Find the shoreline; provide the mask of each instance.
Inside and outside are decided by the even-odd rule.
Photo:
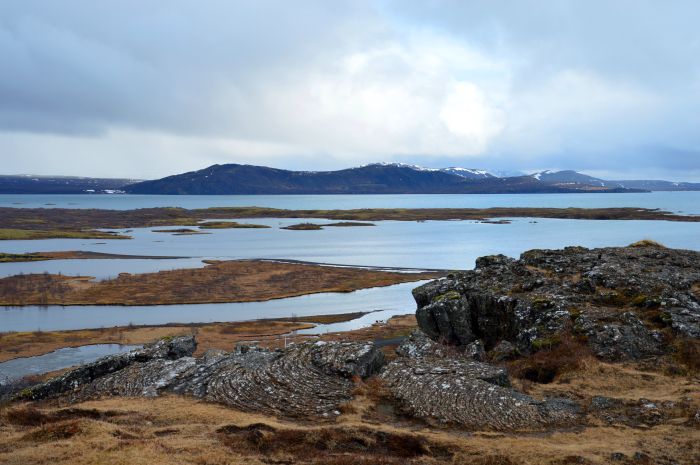
[[[294,331],[314,328],[318,325],[348,322],[373,312],[353,312],[351,313],[319,315],[291,318],[266,318],[246,321],[199,323],[171,323],[159,325],[118,326],[106,328],[48,331],[33,331],[0,333],[0,363],[17,359],[44,355],[62,348],[73,348],[87,345],[104,344],[136,345],[152,342],[161,338],[195,333],[201,342],[197,353],[200,354],[210,348],[218,348],[230,351],[237,342],[259,342],[266,347],[277,347],[284,344],[285,339],[289,342],[309,339],[336,340],[339,334],[352,338],[357,334],[366,335],[372,326],[389,328],[399,324],[404,326],[407,319],[416,322],[413,314],[394,316],[383,322],[367,327],[318,335],[300,334],[290,334]]]
[[[275,262],[259,260],[232,260],[228,261],[210,261],[200,268],[189,268],[138,274],[123,274],[112,280],[91,281],[90,277],[41,274],[17,275],[0,279],[0,307],[47,306],[140,306],[235,303],[246,302],[260,302],[329,292],[348,293],[353,291],[437,278],[446,275],[446,271],[434,271],[413,273],[310,264]]]
[[[188,209],[176,207],[160,207],[129,210],[20,208],[0,207],[0,240],[32,240],[52,238],[113,239],[130,239],[131,237],[110,230],[158,227],[196,227],[207,230],[206,224],[219,220],[274,218],[319,219],[339,221],[430,221],[463,220],[487,221],[506,218],[536,218],[593,220],[597,221],[620,220],[700,222],[700,215],[682,215],[658,209],[627,207],[601,208],[541,208],[519,207],[465,208],[391,208],[296,210],[259,207],[213,207],[201,209]],[[240,224],[234,227],[250,228],[251,225]]]
[[[0,253],[0,264],[5,263],[18,263],[44,261],[59,260],[70,260],[129,259],[144,259],[163,260],[178,259],[195,258],[184,256],[157,256],[107,253],[75,250],[77,251],[62,251],[40,252],[35,252],[16,254],[12,254]]]

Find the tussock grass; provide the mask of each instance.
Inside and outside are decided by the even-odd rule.
[[[643,239],[641,240],[636,242],[629,245],[631,247],[650,247],[667,248],[662,244],[660,243],[650,239]]]
[[[589,347],[572,336],[564,333],[555,337],[551,337],[535,347],[538,351],[531,355],[509,362],[509,372],[515,377],[538,383],[550,383],[563,374],[581,369],[590,358],[594,357]]]

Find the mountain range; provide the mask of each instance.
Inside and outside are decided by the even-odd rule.
[[[575,178],[576,172],[561,172],[564,179],[560,181],[554,172],[545,172],[528,175],[499,177],[485,170],[454,167],[440,169],[394,163],[377,163],[358,167],[334,171],[292,171],[258,166],[234,164],[214,165],[204,169],[154,180],[141,182],[124,187],[127,193],[142,194],[412,194],[519,193],[623,192],[638,192],[646,190],[620,185],[605,185],[595,178]]]
[[[700,190],[700,183],[675,182],[659,180],[605,180],[569,170],[561,171],[541,171],[533,174],[503,175],[485,170],[458,167],[432,168],[396,163],[376,163],[363,166],[333,171],[293,171],[260,166],[235,164],[214,165],[204,169],[147,181],[119,179],[31,176],[0,176],[0,193],[41,193],[45,194],[98,193],[220,195],[235,194],[440,194],[493,193],[561,193],[584,192],[644,192],[658,190]]]

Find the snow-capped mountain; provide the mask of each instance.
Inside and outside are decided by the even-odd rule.
[[[604,180],[576,172],[572,170],[555,171],[549,170],[545,170],[531,174],[530,177],[542,182],[550,184],[581,184],[593,186],[604,186],[606,185]]]
[[[467,179],[481,179],[492,178],[497,177],[485,170],[457,167],[442,168],[440,171],[447,173],[453,174]]]
[[[418,171],[441,172],[458,176],[467,179],[484,179],[497,177],[486,170],[480,169],[458,167],[438,168],[431,168],[413,164],[398,163],[390,162],[384,162],[380,163],[374,163],[362,166],[360,167],[373,166],[395,167],[402,168],[409,168]]]

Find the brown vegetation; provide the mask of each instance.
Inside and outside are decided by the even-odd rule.
[[[28,240],[51,239],[59,238],[76,239],[130,239],[131,237],[126,235],[122,235],[112,232],[106,232],[89,229],[83,230],[44,229],[20,229],[0,228],[0,240]],[[32,224],[32,226],[40,226],[40,224]]]
[[[206,232],[205,232],[188,228],[179,228],[175,229],[155,229],[151,232],[160,233],[168,233],[174,235],[190,235],[207,234],[211,234]]]
[[[323,292],[349,292],[360,289],[435,278],[441,276],[441,272],[403,273],[364,269],[252,260],[211,261],[203,268],[174,270],[134,275],[123,273],[118,278],[102,281],[92,281],[88,278],[45,274],[21,275],[0,279],[0,305],[143,305],[236,302],[260,301]]]
[[[261,229],[270,228],[270,226],[257,224],[245,223],[241,223],[230,221],[207,221],[199,224],[200,229]]]
[[[344,222],[326,223],[321,224],[309,223],[304,223],[289,225],[280,229],[295,230],[321,230],[327,227],[359,227],[376,226],[372,223],[362,222],[342,221]]]
[[[65,347],[74,347],[91,344],[115,343],[126,345],[140,345],[168,337],[192,334],[196,334],[198,345],[196,355],[200,355],[211,348],[229,351],[239,342],[253,342],[263,347],[275,348],[283,347],[285,343],[306,340],[309,336],[294,334],[298,330],[311,328],[316,324],[327,324],[347,321],[360,317],[364,313],[346,313],[342,314],[284,318],[273,320],[260,320],[237,322],[197,324],[174,324],[155,326],[130,326],[62,331],[41,331],[0,333],[0,363],[13,358],[39,355]],[[387,322],[377,323],[369,327],[353,331],[323,334],[320,339],[350,341],[395,339],[406,335],[416,327],[415,317],[411,315],[391,317]]]
[[[622,463],[633,463],[633,456],[648,457],[648,463],[694,464],[698,462],[700,430],[684,425],[686,412],[664,424],[641,429],[620,424],[592,424],[573,430],[556,430],[545,434],[482,432],[467,433],[446,427],[429,427],[406,423],[388,414],[381,423],[359,414],[376,402],[359,393],[336,422],[325,425],[287,422],[272,417],[239,411],[178,396],[151,398],[107,398],[67,406],[58,402],[8,405],[0,411],[0,463],[11,465],[33,463],[70,464],[119,463],[161,465],[191,463],[215,465],[280,463],[291,464],[409,464],[550,465],[571,463],[594,464],[613,463],[612,454],[623,457]],[[585,396],[589,385],[602,395],[610,395],[640,381],[646,390],[631,394],[650,393],[649,399],[675,398],[684,392],[697,400],[697,385],[679,386],[676,379],[651,373],[644,382],[643,374],[629,369],[617,370],[602,364],[601,370],[590,366],[590,372],[572,372],[567,385],[557,382],[540,386],[553,396],[563,389],[573,389]]]
[[[131,326],[63,331],[41,331],[0,333],[0,362],[19,357],[24,357],[44,354],[65,347],[74,347],[91,344],[114,343],[126,345],[140,345],[167,337],[191,334],[196,334],[198,342],[198,355],[209,349],[232,350],[236,343],[244,341],[258,341],[261,345],[276,347],[283,345],[282,335],[298,330],[313,327],[313,323],[307,322],[256,320],[256,321],[224,323],[198,324],[174,324],[159,326]]]
[[[339,222],[323,224],[324,227],[328,226],[329,227],[364,227],[375,226],[375,224],[374,223],[362,222],[342,221],[344,222]]]
[[[7,262],[17,262],[38,261],[55,260],[78,259],[164,259],[183,258],[185,257],[161,256],[152,256],[130,255],[114,254],[86,251],[56,251],[54,252],[37,252],[21,254],[8,254],[0,253],[0,263]]]
[[[547,340],[541,344],[541,349],[529,356],[520,358],[508,363],[508,370],[513,376],[538,383],[550,383],[562,374],[578,370],[593,358],[592,352],[585,343],[580,342],[570,335],[562,335],[551,340]]]
[[[630,244],[630,247],[651,247],[664,248],[666,247],[662,244],[653,240],[647,239],[643,239],[634,243]]]
[[[58,401],[30,404],[13,404],[0,409],[0,463],[16,464],[33,463],[71,464],[116,463],[170,465],[174,463],[225,464],[235,463],[336,464],[467,464],[534,465],[633,463],[635,454],[650,463],[695,464],[700,458],[700,430],[688,421],[700,408],[700,384],[698,379],[667,374],[663,366],[640,363],[605,363],[580,353],[576,341],[564,340],[542,348],[529,363],[562,363],[568,368],[559,371],[551,382],[544,384],[513,377],[514,385],[538,398],[567,396],[586,407],[594,396],[609,396],[637,406],[640,401],[673,405],[662,423],[654,425],[628,425],[624,417],[612,417],[612,422],[594,416],[574,430],[554,430],[544,433],[465,432],[448,426],[430,426],[398,416],[381,381],[375,377],[357,381],[353,399],[342,406],[338,420],[324,424],[285,421],[269,416],[243,412],[174,395],[152,399],[110,398],[70,405]],[[261,321],[175,328],[125,328],[127,335],[136,336],[129,331],[151,331],[151,337],[166,330],[196,331],[200,345],[231,350],[235,337],[246,335],[273,346],[294,323]],[[416,327],[413,314],[391,319],[389,323],[347,333],[323,335],[328,338],[386,339]],[[254,335],[277,331],[277,336],[266,338]],[[613,456],[622,457],[621,462],[613,462]]]
[[[323,229],[322,225],[318,224],[310,223],[298,223],[300,224],[295,224],[283,227],[280,229],[293,230],[321,230]]]
[[[126,238],[107,232],[95,231],[96,228],[111,228],[118,229],[140,227],[171,226],[199,226],[203,220],[254,218],[323,218],[335,220],[377,221],[384,220],[409,221],[442,220],[486,220],[495,218],[528,217],[597,220],[657,220],[699,222],[700,216],[679,215],[657,209],[627,208],[521,208],[514,207],[478,209],[458,208],[321,210],[291,210],[257,207],[221,207],[191,210],[180,208],[148,208],[132,210],[62,209],[37,209],[0,207],[0,223],[6,229],[0,229],[0,239],[37,239],[55,237],[98,238]]]
[[[294,462],[330,464],[360,463],[377,464],[397,464],[411,463],[413,458],[428,458],[449,459],[453,455],[447,447],[428,440],[422,436],[408,433],[388,431],[379,431],[365,427],[333,427],[306,429],[277,429],[262,422],[242,427],[234,425],[228,425],[218,429],[219,437],[223,444],[241,455],[273,457],[290,457]]]

